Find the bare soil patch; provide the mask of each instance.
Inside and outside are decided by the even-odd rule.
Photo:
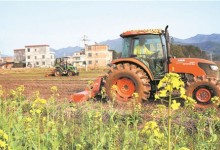
[[[95,73],[91,72],[83,72],[78,76],[74,76],[70,77],[66,76],[57,77],[53,76],[45,77],[46,73],[52,69],[38,69],[22,68],[22,69],[0,70],[0,83],[6,92],[6,93],[10,93],[10,90],[16,88],[21,85],[25,85],[25,91],[24,93],[27,98],[32,96],[34,92],[39,91],[42,98],[48,98],[52,95],[51,88],[53,86],[57,86],[58,90],[59,98],[60,100],[65,99],[69,99],[70,95],[77,92],[84,90],[87,85],[88,81],[92,81],[96,79],[97,77],[98,76],[102,74],[100,71],[100,73],[96,71]]]

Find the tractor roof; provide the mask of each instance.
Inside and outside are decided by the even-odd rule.
[[[119,36],[124,37],[136,35],[153,34],[161,34],[163,30],[161,29],[146,29],[142,30],[132,30],[124,32]]]

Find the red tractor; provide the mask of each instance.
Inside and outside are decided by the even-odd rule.
[[[167,73],[172,72],[177,73],[180,75],[186,86],[186,94],[197,101],[197,107],[209,107],[212,105],[211,100],[212,97],[216,96],[220,97],[220,83],[218,80],[218,76],[219,70],[217,66],[214,62],[202,59],[194,58],[177,58],[170,56],[170,39],[167,26],[164,30],[157,29],[137,30],[133,30],[125,32],[120,35],[123,39],[123,49],[121,58],[112,61],[110,70],[106,76],[98,78],[94,83],[91,88],[79,93],[73,94],[71,97],[71,101],[81,101],[88,100],[90,97],[95,96],[99,93],[102,86],[104,86],[109,99],[112,99],[112,92],[116,96],[115,100],[119,103],[129,102],[132,98],[133,93],[138,93],[139,97],[139,102],[147,101],[151,96],[153,97],[157,90],[157,86],[159,82],[164,76]],[[143,44],[148,51],[141,50],[139,45],[139,53],[137,47],[141,40]],[[112,91],[113,84],[117,86],[116,90]]]

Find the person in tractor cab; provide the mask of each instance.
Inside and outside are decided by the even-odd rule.
[[[150,51],[145,45],[146,39],[144,37],[140,37],[139,40],[139,44],[135,46],[134,50],[134,54],[138,56],[139,57],[144,57],[146,55],[150,55],[154,53]]]
[[[152,55],[153,57],[154,52],[150,51],[146,46],[145,43],[146,45],[145,41],[146,43],[146,38],[144,37],[140,37],[139,39],[138,46],[137,44],[134,48],[134,52],[133,50],[134,55],[136,55],[136,57],[141,58],[145,63],[151,70],[153,72],[155,72],[156,71],[155,66],[151,58]]]
[[[59,64],[63,67],[61,68],[67,69],[66,66],[66,62],[63,61]]]

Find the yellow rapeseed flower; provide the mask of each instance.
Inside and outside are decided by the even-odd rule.
[[[5,149],[7,145],[6,142],[5,142],[1,140],[0,141],[0,148],[1,148]]]
[[[46,121],[46,117],[43,117],[42,120],[44,123]]]
[[[4,131],[0,129],[0,136],[4,134]]]
[[[51,92],[57,92],[58,90],[57,86],[52,86],[51,88]]]
[[[20,93],[24,92],[25,88],[24,85],[21,85],[15,89]]]
[[[34,102],[33,107],[35,107],[37,105],[42,105],[46,104],[47,101],[45,99],[37,98]]]
[[[41,110],[40,109],[36,109],[36,113],[39,114],[41,113]]]
[[[0,130],[0,138],[4,138],[2,139],[7,141],[8,139],[8,135],[2,130]]]
[[[150,121],[146,123],[142,131],[142,134],[144,134],[148,136],[154,136],[158,138],[164,138],[164,134],[160,132],[160,130],[158,126],[157,122],[153,121]]]
[[[16,91],[14,90],[10,90],[10,94],[14,96],[15,94],[16,96]]]
[[[8,135],[6,134],[4,134],[3,137],[4,140],[8,141]]]
[[[0,97],[3,96],[4,93],[3,90],[0,90]]]
[[[173,100],[171,106],[172,109],[175,110],[179,109],[180,105],[180,103],[177,103],[176,100]]]
[[[4,93],[4,92],[1,84],[0,86],[0,98]]]
[[[144,130],[148,130],[148,129],[152,130],[158,127],[157,123],[154,121],[150,121],[146,123],[144,127]]]
[[[25,120],[25,122],[29,123],[32,122],[33,119],[29,117],[28,116]]]
[[[139,96],[139,94],[135,92],[135,93],[132,94],[132,95],[134,98],[138,98]]]
[[[118,89],[117,85],[113,85],[111,88],[111,90],[117,91],[116,90]]]
[[[97,118],[101,116],[101,113],[97,111],[98,112],[96,112],[94,117]]]

